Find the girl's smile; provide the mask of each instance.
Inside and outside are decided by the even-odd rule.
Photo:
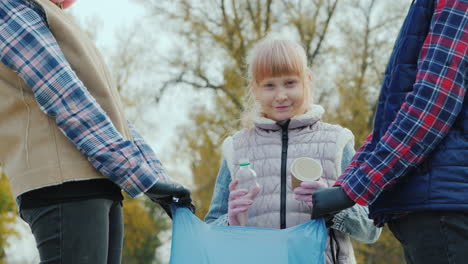
[[[276,108],[280,110],[286,109],[290,106],[277,106]]]

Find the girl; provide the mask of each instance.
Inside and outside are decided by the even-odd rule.
[[[320,121],[324,109],[318,105],[311,104],[310,96],[311,76],[308,69],[305,51],[300,45],[288,40],[266,39],[257,44],[248,60],[249,80],[250,84],[246,110],[242,118],[244,129],[227,138],[223,144],[223,160],[218,176],[209,212],[204,220],[208,223],[218,225],[239,225],[237,215],[248,210],[248,226],[275,228],[283,229],[309,221],[312,205],[312,194],[315,190],[332,185],[354,155],[354,137],[349,130],[336,125],[328,124]],[[332,220],[326,251],[326,263],[356,263],[349,236],[362,242],[373,243],[378,239],[381,230],[373,225],[372,221],[367,218],[368,208],[357,205],[335,215]],[[308,157],[318,160],[323,168],[321,179],[314,182],[302,182],[300,186],[292,190],[290,167],[293,160],[300,157]],[[256,171],[261,190],[255,188],[248,190],[253,182],[240,182],[231,178],[238,170],[238,161],[245,158],[250,159],[251,167]]]

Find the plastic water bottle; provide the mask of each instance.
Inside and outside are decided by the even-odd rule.
[[[239,181],[239,185],[238,188],[243,188],[248,189],[249,192],[251,192],[253,188],[258,187],[256,188],[260,188],[260,186],[257,180],[257,176],[255,171],[250,167],[250,163],[248,159],[240,159],[239,162],[239,169],[236,174],[236,179],[240,180]],[[244,212],[242,212],[238,214],[238,220],[241,226],[246,226],[248,221],[248,211]]]

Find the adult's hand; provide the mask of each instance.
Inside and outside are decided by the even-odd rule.
[[[253,202],[253,201],[260,190],[261,189],[257,187],[253,187],[249,192],[247,189],[237,189],[238,181],[237,179],[232,181],[229,185],[229,189],[230,193],[228,203],[228,220],[230,226],[240,226],[241,224],[238,218],[240,213],[246,213],[249,208]]]
[[[312,199],[313,203],[312,212],[311,218],[314,219],[322,217],[330,219],[337,213],[352,206],[356,203],[348,197],[340,185],[335,187],[327,188],[318,190],[312,194]]]
[[[172,181],[159,181],[144,193],[154,202],[157,203],[165,210],[168,215],[172,218],[171,207],[169,206],[173,203],[177,204],[177,205],[189,208],[195,214],[195,207],[192,202],[190,191],[180,184]]]
[[[326,188],[327,186],[326,182],[321,178],[319,180],[310,182],[311,181],[307,181],[301,182],[300,186],[296,187],[293,191],[295,195],[296,200],[305,202],[310,206],[312,206],[312,194],[316,191],[320,189]]]

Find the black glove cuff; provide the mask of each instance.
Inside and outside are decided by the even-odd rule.
[[[317,190],[317,191],[313,193],[313,209],[311,218],[314,219],[325,216],[325,215],[332,216],[342,210],[353,206],[356,203],[348,197],[340,185],[336,187],[334,187]]]

